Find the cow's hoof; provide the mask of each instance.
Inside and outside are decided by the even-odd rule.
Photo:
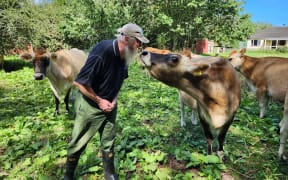
[[[55,111],[54,114],[54,116],[58,116],[60,114],[59,111]]]
[[[285,153],[281,154],[279,154],[279,160],[282,161],[287,161],[287,155],[286,157]]]
[[[182,127],[186,126],[186,124],[184,120],[181,120],[180,123],[181,127]]]
[[[225,157],[224,151],[217,151],[217,155],[219,158],[223,163],[227,161],[227,159]]]

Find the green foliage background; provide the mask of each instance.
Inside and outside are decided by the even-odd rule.
[[[187,127],[180,128],[180,116],[177,90],[161,83],[148,76],[142,69],[139,63],[135,63],[130,67],[129,76],[122,87],[119,98],[119,111],[117,119],[117,139],[115,144],[116,164],[120,179],[180,179],[220,179],[227,176],[236,179],[288,179],[287,163],[278,161],[277,154],[279,143],[278,124],[282,116],[283,106],[275,102],[270,103],[267,117],[263,119],[258,118],[259,111],[257,102],[254,95],[243,86],[241,105],[237,113],[234,121],[226,137],[225,154],[228,160],[225,164],[220,162],[216,155],[206,156],[206,141],[199,125],[193,127],[190,121],[190,110],[186,108],[186,119]],[[63,175],[67,145],[70,140],[73,126],[73,115],[62,114],[58,117],[53,116],[54,110],[54,99],[47,79],[40,81],[33,80],[33,68],[25,67],[19,70],[8,73],[0,71],[0,159],[0,179],[61,179]],[[77,171],[77,179],[103,179],[103,173],[99,143],[99,136],[96,135],[82,156]],[[64,112],[64,103],[60,109]]]
[[[162,1],[156,0],[79,0],[44,0],[37,4],[32,0],[14,1],[16,0],[5,0],[0,2],[0,39],[2,43],[0,45],[0,54],[5,54],[12,48],[17,47],[22,48],[31,42],[35,47],[42,46],[47,47],[52,51],[60,48],[71,47],[75,47],[86,50],[90,48],[96,43],[104,39],[115,38],[116,29],[129,22],[133,22],[139,24],[144,30],[145,34],[151,41],[150,46],[177,50],[185,48],[192,48],[196,40],[206,38],[213,40],[220,45],[231,46],[237,46],[239,41],[246,40],[254,30],[254,26],[250,20],[250,15],[243,13],[242,5],[245,1],[233,0],[225,0],[224,4],[222,0],[188,0],[176,1],[166,0]]]

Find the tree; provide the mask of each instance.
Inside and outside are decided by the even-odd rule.
[[[265,29],[269,27],[272,27],[274,25],[270,24],[261,22],[258,22],[254,23],[254,24],[256,31]]]
[[[114,38],[117,28],[129,22],[133,22],[139,24],[143,29],[145,34],[150,40],[150,46],[162,48],[168,48],[172,50],[178,50],[184,48],[191,48],[197,39],[207,38],[213,40],[221,45],[230,46],[237,44],[237,42],[245,40],[254,32],[254,26],[250,20],[250,15],[242,13],[243,0],[183,0],[179,1],[167,0],[103,0],[99,1],[91,0],[42,0],[40,4],[34,4],[28,0],[19,3],[15,0],[5,0],[0,3],[2,10],[0,14],[0,29],[1,35],[0,39],[3,43],[0,47],[2,53],[10,48],[30,42],[38,46],[45,46],[51,49],[66,46],[88,49],[103,39]]]
[[[5,55],[10,49],[15,48],[24,48],[27,44],[31,43],[35,46],[41,46],[57,48],[58,42],[62,40],[58,30],[58,19],[57,12],[59,12],[58,8],[51,3],[35,5],[32,1],[28,0],[24,0],[20,2],[15,0],[4,0],[6,1],[1,1],[0,6],[1,10],[0,15],[0,42],[1,40],[0,49],[0,54]]]
[[[31,36],[32,29],[31,28],[31,8],[32,4],[28,0],[20,2],[15,0],[4,0],[6,1],[1,1],[0,6],[1,9],[0,14],[0,42],[1,40],[0,49],[0,55],[4,55],[12,48],[28,43]]]

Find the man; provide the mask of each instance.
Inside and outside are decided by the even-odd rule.
[[[100,133],[100,137],[104,174],[106,180],[118,179],[114,166],[114,143],[116,135],[115,132],[115,123],[117,111],[117,96],[123,82],[128,76],[128,65],[136,58],[137,50],[144,43],[148,43],[149,41],[143,34],[142,28],[135,24],[129,23],[118,29],[117,39],[113,40],[104,40],[94,46],[88,57],[86,64],[84,65],[74,83],[80,92],[75,101],[75,107],[76,115],[75,122],[72,134],[72,139],[68,147],[67,154],[66,171],[64,177],[65,180],[73,179],[75,169],[81,154],[85,149],[91,138],[95,135],[97,131]]]

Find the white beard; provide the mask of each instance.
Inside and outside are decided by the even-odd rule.
[[[137,49],[131,50],[130,51],[129,47],[125,47],[125,53],[124,57],[126,62],[126,65],[129,65],[133,63],[137,55]]]

